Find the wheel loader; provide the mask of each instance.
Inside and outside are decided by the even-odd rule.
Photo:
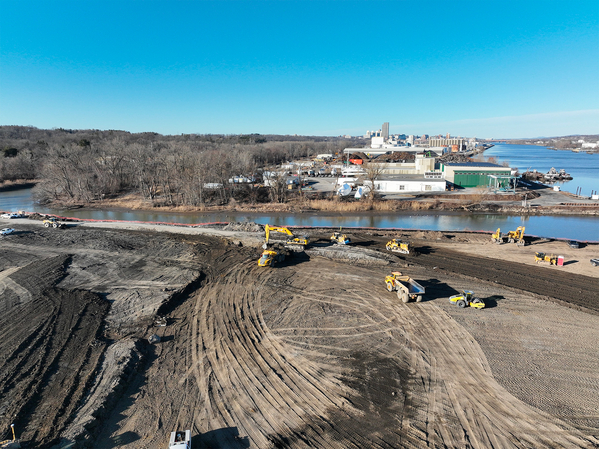
[[[484,302],[480,299],[475,297],[473,291],[469,290],[464,290],[461,294],[454,295],[449,298],[450,303],[455,304],[460,308],[464,308],[468,306],[473,308],[480,309],[484,308],[485,306]]]
[[[508,243],[514,243],[514,242],[519,246],[523,246],[525,245],[524,234],[525,228],[524,226],[520,226],[514,231],[509,231],[506,236],[507,237]]]
[[[396,252],[404,254],[409,254],[412,248],[410,242],[404,242],[400,239],[395,238],[386,243],[386,249],[389,251]]]
[[[417,302],[421,302],[425,292],[425,288],[407,275],[404,275],[400,272],[396,271],[385,277],[385,281],[386,287],[389,292],[397,291],[398,298],[404,303],[414,300]]]
[[[545,253],[540,252],[536,252],[535,255],[535,260],[537,264],[541,262],[547,262],[551,265],[556,265],[557,267],[558,257],[552,254],[548,255]]]
[[[44,218],[43,223],[45,227],[50,227],[62,229],[66,227],[65,223],[61,222],[55,218],[54,217],[50,217],[50,218],[45,219]]]

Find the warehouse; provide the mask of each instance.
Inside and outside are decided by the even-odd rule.
[[[465,163],[450,163],[442,164],[442,170],[445,174],[445,179],[457,186],[464,187],[482,187],[495,186],[498,181],[501,184],[497,187],[509,188],[509,181],[511,177],[511,168],[501,166],[496,164],[485,162],[469,162]]]
[[[446,184],[445,179],[424,177],[420,175],[405,175],[398,177],[391,176],[375,180],[375,191],[382,194],[424,192],[437,192],[446,190]],[[367,180],[364,181],[364,186],[370,186],[371,182]]]

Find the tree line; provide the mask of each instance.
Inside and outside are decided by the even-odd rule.
[[[308,158],[321,153],[335,153],[357,143],[352,141],[327,137],[281,136],[253,134],[245,135],[213,135],[185,134],[176,136],[153,133],[129,133],[124,131],[76,130],[57,129],[45,130],[32,127],[0,126],[0,182],[20,180],[36,180],[35,198],[43,203],[84,204],[133,192],[156,204],[172,206],[201,206],[215,204],[226,204],[237,195],[250,201],[273,200],[272,195],[280,196],[275,192],[266,197],[248,186],[233,186],[228,181],[235,176],[259,176],[264,167],[272,167],[287,161]]]

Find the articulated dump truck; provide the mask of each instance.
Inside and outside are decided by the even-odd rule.
[[[417,302],[421,301],[425,292],[425,288],[410,277],[399,272],[392,272],[390,276],[386,276],[385,281],[388,292],[397,291],[398,298],[404,303],[414,300]]]

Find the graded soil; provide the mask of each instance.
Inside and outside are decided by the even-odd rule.
[[[191,428],[193,448],[462,448],[597,447],[599,443],[599,351],[599,272],[587,262],[599,252],[596,244],[570,250],[564,242],[533,240],[527,246],[495,245],[486,234],[411,231],[398,236],[376,231],[352,232],[350,247],[331,247],[327,231],[310,230],[312,247],[271,269],[257,266],[263,234],[242,230],[104,223],[70,225],[67,229],[45,228],[38,222],[15,221],[16,232],[0,240],[0,326],[0,430],[15,423],[23,445],[32,448],[166,448],[171,430]],[[399,269],[426,287],[424,301],[404,304],[384,288],[384,276]],[[460,309],[447,300],[448,296],[469,288],[488,305],[484,310]],[[385,243],[391,236],[410,240],[417,251],[407,255],[386,252]],[[562,267],[535,264],[534,251],[563,254],[567,263]],[[160,337],[157,343],[148,343],[151,335]]]

